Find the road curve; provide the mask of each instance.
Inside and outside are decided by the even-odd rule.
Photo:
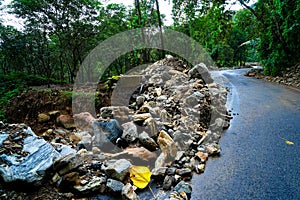
[[[220,157],[211,159],[207,163],[205,172],[200,175],[194,175],[192,181],[193,189],[192,200],[209,199],[227,199],[231,200],[236,199],[300,199],[300,92],[296,90],[281,85],[243,76],[247,69],[231,70],[213,72],[213,76],[216,77],[216,81],[231,89],[228,98],[227,107],[235,114],[230,127],[223,135],[220,144],[222,149]],[[287,145],[282,138],[285,138],[294,143],[294,145]]]

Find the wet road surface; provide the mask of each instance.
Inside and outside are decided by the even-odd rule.
[[[193,187],[192,200],[209,199],[227,199],[231,200],[236,199],[300,199],[300,92],[296,90],[281,85],[243,76],[247,69],[229,70],[212,73],[217,81],[230,89],[228,96],[227,108],[231,110],[234,115],[230,128],[223,134],[220,144],[222,149],[220,157],[211,159],[207,163],[204,174],[198,175],[194,175],[192,182]],[[282,138],[292,141],[295,145],[287,145]]]

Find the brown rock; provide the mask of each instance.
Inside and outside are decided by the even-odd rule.
[[[76,128],[76,126],[73,118],[71,117],[73,116],[67,115],[60,115],[57,119],[56,121],[58,125],[60,125],[67,129],[72,129]]]
[[[40,123],[44,123],[49,121],[50,120],[50,116],[48,114],[42,113],[38,115],[38,122]]]
[[[83,130],[89,131],[91,129],[92,125],[93,122],[97,120],[91,115],[91,114],[87,112],[83,112],[83,113],[76,114],[73,116],[77,126],[79,126],[80,129]]]

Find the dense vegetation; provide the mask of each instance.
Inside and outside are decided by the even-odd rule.
[[[13,0],[7,9],[18,18],[24,20],[24,26],[21,31],[11,26],[6,26],[0,21],[0,69],[2,85],[0,95],[4,96],[0,101],[0,105],[6,103],[9,98],[17,94],[24,85],[30,85],[34,82],[49,84],[54,81],[62,83],[66,82],[72,83],[81,64],[90,51],[101,42],[117,33],[141,27],[154,26],[162,27],[165,16],[161,14],[158,0],[134,0],[134,7],[126,7],[121,4],[107,4],[103,1],[93,0],[42,0]],[[300,0],[259,0],[251,6],[248,0],[238,0],[230,2],[242,5],[244,9],[233,11],[229,9],[228,0],[195,0],[191,1],[179,0],[172,0],[173,25],[167,27],[184,33],[191,37],[201,44],[210,54],[219,67],[230,67],[238,65],[244,65],[246,61],[260,61],[265,67],[265,73],[271,75],[277,75],[286,68],[300,62]],[[107,72],[106,78],[123,73],[138,65],[155,61],[163,57],[165,53],[155,49],[143,49],[123,55],[115,61]],[[11,84],[12,79],[18,83]]]

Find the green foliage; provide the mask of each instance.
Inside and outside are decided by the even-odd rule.
[[[55,83],[57,84],[58,82],[54,80],[50,81],[45,78],[38,75],[27,75],[21,72],[15,72],[5,75],[0,75],[0,81],[1,79],[0,86],[0,120],[5,120],[5,107],[11,106],[10,105],[10,100],[22,92],[30,86],[37,86],[44,85],[48,83]]]
[[[259,0],[256,5],[254,12],[257,16],[259,28],[258,31],[260,39],[258,48],[259,56],[265,68],[264,70],[265,74],[275,76],[280,74],[284,70],[288,67],[300,62],[299,51],[300,53],[300,41],[299,37],[300,27],[300,0],[290,1],[291,0],[278,1],[280,0],[270,1],[265,1]]]

